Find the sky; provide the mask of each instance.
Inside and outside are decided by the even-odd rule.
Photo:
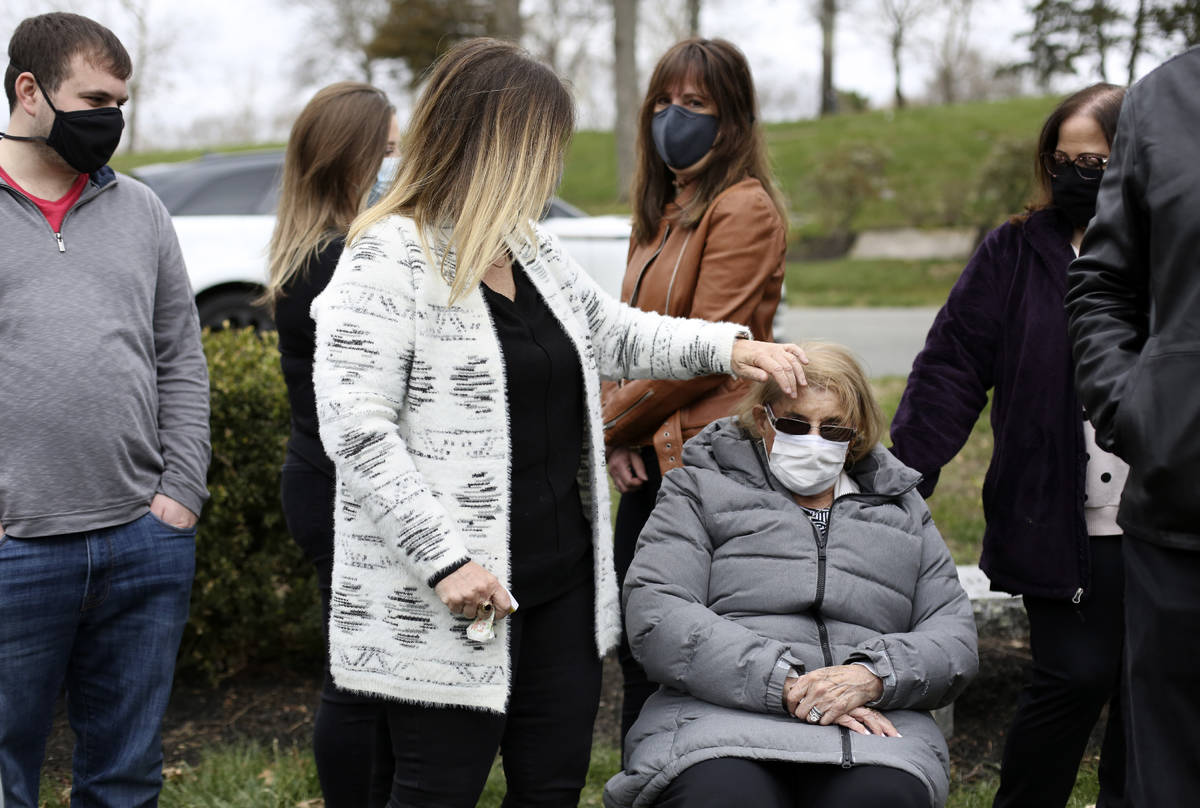
[[[114,29],[134,56],[135,28],[126,5],[147,7],[149,41],[159,49],[146,57],[141,89],[131,102],[140,146],[166,148],[283,140],[292,119],[315,89],[332,81],[356,77],[348,60],[330,57],[309,3],[281,0],[207,0],[200,4],[175,0],[4,0],[0,12],[0,37],[6,42],[20,18],[50,10],[70,10],[89,15]],[[747,53],[758,88],[764,119],[791,120],[816,114],[820,69],[820,32],[813,13],[814,0],[703,0],[700,33],[730,39]],[[834,73],[837,87],[867,96],[873,106],[890,105],[893,91],[891,60],[878,13],[878,0],[848,0],[850,8],[838,17]],[[593,21],[559,37],[561,54],[583,49],[582,67],[572,76],[582,128],[610,128],[614,112],[611,100],[611,30],[606,1],[558,0],[560,4],[591,9]],[[1030,27],[1024,0],[976,0],[969,43],[984,61],[995,64],[1022,59],[1026,48],[1015,36]],[[656,59],[682,31],[684,0],[642,1],[639,32],[639,74],[643,85]],[[916,99],[928,92],[936,48],[943,29],[939,12],[926,13],[916,27],[906,61],[905,94]],[[381,71],[373,79],[390,94],[403,116],[411,101],[404,79]],[[540,9],[551,0],[523,0],[522,11],[534,17],[526,26],[552,25]],[[1054,89],[1066,92],[1097,80],[1094,73],[1060,81]],[[1109,79],[1123,81],[1125,55],[1117,54]],[[1139,65],[1139,74],[1151,69],[1162,57],[1150,56]],[[297,79],[305,62],[310,64],[306,83]],[[0,126],[7,121],[6,109],[0,104]]]

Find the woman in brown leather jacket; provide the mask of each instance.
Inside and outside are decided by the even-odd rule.
[[[729,41],[693,38],[676,44],[658,61],[640,112],[636,168],[631,194],[635,207],[628,260],[621,300],[641,309],[676,316],[735,322],[748,326],[757,340],[772,340],[771,324],[780,299],[786,248],[786,211],[770,170],[750,69],[743,53]],[[622,584],[639,534],[653,508],[662,474],[679,465],[681,444],[716,419],[730,414],[745,392],[745,383],[729,377],[714,376],[685,381],[629,380],[605,385],[603,414],[609,471],[621,495],[616,521],[614,557]],[[621,738],[635,720],[645,699],[655,690],[623,641],[619,650],[625,681]]]

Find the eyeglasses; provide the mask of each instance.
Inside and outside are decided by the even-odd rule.
[[[763,404],[764,408],[771,426],[779,432],[791,435],[809,435],[814,426],[809,421],[792,416],[776,417],[769,404]],[[848,442],[853,439],[856,434],[856,430],[850,427],[834,424],[821,424],[816,428],[822,438],[835,442]]]
[[[1108,157],[1092,153],[1081,153],[1073,161],[1068,155],[1061,151],[1041,153],[1041,158],[1046,171],[1053,177],[1066,170],[1067,165],[1072,165],[1079,176],[1084,180],[1093,181],[1100,179],[1109,161]]]

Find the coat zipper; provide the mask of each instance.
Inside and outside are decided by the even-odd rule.
[[[84,198],[87,188],[86,184],[78,200],[66,211],[57,231],[51,230],[55,238],[59,254],[66,252],[65,242],[61,232],[68,218],[78,207],[89,202],[114,184],[115,179],[98,188],[91,196]],[[5,186],[10,188],[13,194],[23,199],[34,207],[38,215],[49,224],[40,208],[23,194],[10,186]]]
[[[652,262],[657,258],[664,248],[670,233],[670,224],[667,224],[661,241],[654,253],[646,260],[638,274],[635,284],[631,292],[631,296],[628,305],[635,307],[640,291],[640,286],[645,273]]]
[[[631,412],[643,402],[653,395],[653,389],[647,391],[627,408],[603,424],[603,429],[608,430],[620,420]]]
[[[820,608],[823,602],[826,578],[828,536],[832,527],[833,503],[831,503],[824,538],[816,525],[810,521],[818,551],[818,573],[817,590],[812,609],[819,633],[823,657],[826,667],[832,667],[833,661],[827,628],[820,614]],[[853,762],[849,731],[846,727],[839,726],[842,756],[841,757],[841,768],[852,768]]]

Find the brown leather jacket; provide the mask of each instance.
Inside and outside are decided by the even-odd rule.
[[[786,230],[770,197],[757,179],[747,179],[730,186],[715,199],[694,229],[683,229],[674,222],[680,208],[669,202],[656,235],[646,244],[631,243],[621,299],[641,309],[675,316],[741,323],[749,327],[756,340],[772,340],[772,320],[779,302],[785,266]],[[664,380],[638,380],[604,384],[602,391],[606,446],[616,447],[656,446],[661,472],[680,466],[681,444],[712,421],[729,414],[746,391],[746,384],[729,376],[709,376],[684,381]]]

